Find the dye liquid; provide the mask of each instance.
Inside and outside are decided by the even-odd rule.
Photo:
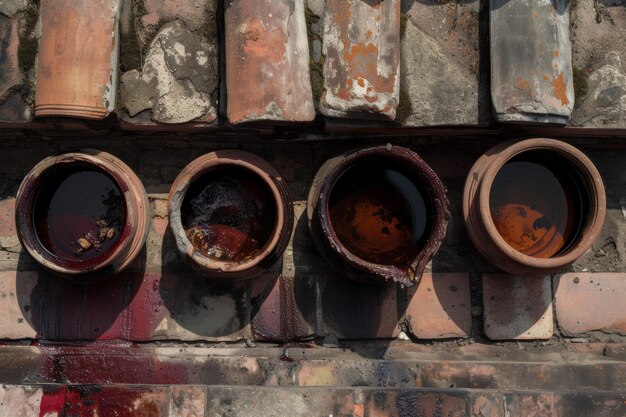
[[[428,194],[421,185],[417,184],[401,173],[395,170],[382,168],[372,164],[362,164],[351,168],[339,178],[331,193],[329,207],[332,226],[339,240],[352,254],[368,262],[403,267],[409,267],[423,247],[432,227],[432,211]]]
[[[34,219],[37,236],[44,247],[55,256],[70,262],[88,262],[107,255],[115,247],[125,221],[125,202],[119,187],[108,174],[90,167],[74,167],[59,169],[48,176],[43,182],[36,200],[34,210]]]
[[[265,182],[255,174],[242,168],[229,167],[212,170],[203,175],[191,185],[184,199],[181,211],[183,224],[188,238],[196,250],[205,256],[219,261],[232,262],[244,262],[260,251],[270,238],[275,226],[277,207],[271,191]]]
[[[506,163],[497,174],[490,192],[490,205],[491,215],[496,228],[504,240],[514,249],[526,255],[538,258],[549,258],[564,252],[571,246],[581,231],[585,210],[584,191],[579,185],[578,174],[559,157],[533,152],[529,152]]]

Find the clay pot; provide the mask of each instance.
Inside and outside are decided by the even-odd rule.
[[[129,167],[117,158],[105,152],[88,149],[46,158],[36,165],[24,178],[17,193],[15,214],[18,237],[25,250],[43,267],[56,275],[81,283],[89,283],[123,271],[139,254],[146,240],[150,216],[148,199],[141,181]],[[96,202],[104,205],[107,197],[98,192],[94,178],[82,179],[82,190],[92,187],[98,195],[87,197],[84,193],[75,195],[76,203],[67,205],[67,210],[52,212],[52,202],[60,191],[72,172],[87,172],[98,177],[98,181],[105,177],[113,188],[117,188],[116,198],[107,200],[105,207],[116,207],[119,221],[107,237],[102,237],[103,245],[99,248],[99,240],[83,253],[72,258],[73,251],[82,250],[78,240],[84,237],[84,232],[91,231],[94,238],[100,230],[107,234],[108,228],[98,228],[96,218],[76,217],[77,208]],[[63,237],[62,243],[58,244],[60,238],[53,244],[54,238],[45,237],[42,227],[38,215],[45,212],[46,223],[50,224],[53,214],[59,221],[59,227],[67,232]],[[112,226],[112,224],[101,223],[100,226]],[[50,211],[47,205],[50,200]]]
[[[244,280],[259,275],[271,267],[282,255],[290,239],[293,230],[293,207],[286,183],[274,167],[259,157],[247,152],[235,150],[220,150],[199,157],[184,168],[172,185],[169,197],[169,226],[175,238],[178,251],[185,262],[201,274],[214,279],[228,281]]]
[[[553,139],[536,138],[510,141],[494,147],[481,156],[472,168],[466,180],[463,199],[463,211],[468,234],[478,251],[495,266],[505,271],[516,274],[547,274],[562,271],[588,250],[599,234],[605,218],[606,198],[602,180],[595,166],[582,152],[567,144]],[[536,164],[528,171],[507,171],[513,174],[507,181],[505,171],[513,169],[513,164]],[[558,187],[550,191],[548,198],[538,198],[552,184]],[[537,176],[544,171],[548,174],[543,177]]]
[[[42,26],[37,68],[37,81],[35,99],[35,116],[68,116],[92,119],[102,119],[115,108],[117,81],[119,0],[47,0],[41,3],[41,18]]]
[[[329,160],[322,166],[316,175],[308,197],[307,212],[310,231],[316,245],[328,262],[351,279],[367,282],[381,282],[394,281],[406,286],[418,285],[425,268],[445,238],[449,216],[448,203],[443,185],[435,173],[417,154],[406,148],[388,145],[349,152]]]

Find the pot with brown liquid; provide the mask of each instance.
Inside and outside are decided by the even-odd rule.
[[[476,247],[482,255],[500,269],[516,274],[543,274],[561,271],[571,264],[589,248],[599,233],[604,221],[606,201],[603,184],[597,169],[587,157],[575,148],[560,141],[539,138],[520,141],[512,141],[496,146],[483,155],[472,168],[465,185],[463,208],[468,234]]]
[[[442,183],[428,165],[409,149],[389,145],[349,152],[326,162],[316,175],[308,199],[307,212],[311,234],[319,250],[331,264],[351,278],[360,281],[376,282],[395,281],[409,287],[418,283],[424,269],[444,239],[449,216],[448,203]]]
[[[275,169],[263,159],[247,152],[232,150],[222,150],[203,155],[184,168],[172,186],[169,199],[169,213],[170,227],[175,237],[178,250],[186,263],[206,276],[223,280],[238,280],[251,278],[260,274],[269,268],[280,258],[291,236],[293,225],[293,210],[286,183]]]
[[[149,213],[149,206],[143,185],[130,168],[112,155],[94,150],[83,150],[46,158],[38,164],[27,174],[18,191],[16,202],[16,222],[19,239],[26,251],[41,265],[53,273],[80,283],[88,283],[121,272],[139,255],[147,236]]]

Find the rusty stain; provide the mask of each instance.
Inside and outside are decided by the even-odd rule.
[[[557,50],[554,50],[554,54],[555,58],[558,58],[560,53],[559,52],[558,48]]]
[[[517,89],[522,90],[524,90],[529,89],[530,85],[530,81],[520,77],[517,77],[515,80],[514,85]]]
[[[549,80],[549,76],[546,74],[544,74],[543,78],[546,82],[547,81]]]
[[[380,3],[366,7],[359,1],[341,1],[335,0],[327,6],[334,29],[337,33],[336,38],[326,38],[324,46],[326,57],[324,68],[326,93],[322,96],[321,107],[324,114],[337,115],[352,111],[359,112],[364,111],[368,113],[373,111],[386,117],[394,117],[398,99],[397,79],[399,67],[399,37],[395,33],[395,28],[399,26],[400,15],[399,10],[399,2],[393,1],[388,4]],[[355,34],[354,27],[359,24],[359,14],[352,9],[367,7],[367,13],[377,14],[367,18],[369,22],[382,21],[379,25]],[[392,42],[398,42],[398,47],[385,47]],[[382,113],[381,108],[389,108],[386,113]],[[388,21],[383,18],[390,14]]]
[[[553,91],[556,98],[560,100],[562,105],[566,105],[570,103],[570,101],[567,95],[567,86],[561,71],[556,79],[552,81]]]
[[[364,417],[365,414],[364,405],[363,403],[359,404],[355,404],[354,407],[353,416],[356,417]]]

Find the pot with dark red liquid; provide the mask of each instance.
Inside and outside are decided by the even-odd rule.
[[[83,150],[46,158],[38,164],[27,174],[18,191],[16,203],[16,220],[18,236],[25,250],[39,263],[54,274],[82,283],[94,281],[119,272],[126,268],[141,251],[148,232],[149,206],[144,187],[129,167],[112,155],[94,150]]]
[[[169,198],[169,214],[170,228],[174,235],[179,253],[191,267],[207,276],[222,280],[239,280],[251,278],[260,274],[269,268],[279,259],[286,247],[291,236],[293,227],[293,210],[286,183],[275,169],[263,159],[247,152],[232,150],[222,150],[203,155],[190,163],[179,175],[172,186]]]
[[[308,197],[307,213],[311,234],[319,250],[330,263],[350,278],[361,281],[374,282],[396,281],[405,286],[411,286],[418,283],[426,266],[445,238],[449,216],[448,203],[442,183],[433,171],[417,154],[406,148],[387,145],[350,152],[327,161],[320,169],[315,178]]]
[[[524,274],[546,274],[563,270],[587,251],[600,232],[604,221],[606,206],[605,190],[600,175],[591,161],[580,151],[566,143],[550,139],[537,138],[527,140],[506,142],[491,149],[477,161],[468,176],[465,186],[463,206],[465,221],[469,236],[480,253],[497,267],[511,273]]]

